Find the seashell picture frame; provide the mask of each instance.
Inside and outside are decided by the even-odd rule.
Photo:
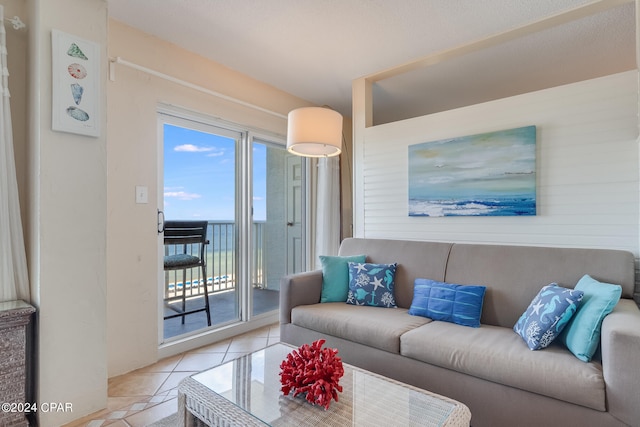
[[[100,137],[100,123],[101,119],[100,108],[101,89],[100,84],[100,67],[101,57],[99,44],[58,30],[53,29],[52,37],[52,130],[96,137]]]

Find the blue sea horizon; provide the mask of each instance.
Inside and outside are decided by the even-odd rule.
[[[535,198],[524,197],[506,198],[497,198],[493,197],[488,199],[442,200],[420,199],[409,199],[409,216],[426,216],[431,217],[454,216],[529,216],[536,215],[536,202]]]

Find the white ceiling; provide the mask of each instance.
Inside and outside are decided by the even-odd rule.
[[[318,105],[328,105],[347,116],[351,116],[351,84],[354,79],[530,23],[571,8],[592,2],[592,0],[107,0],[112,18],[154,35]],[[374,86],[374,118],[376,123],[382,123],[628,70],[635,67],[635,5],[631,2],[589,17],[417,71],[381,81]]]

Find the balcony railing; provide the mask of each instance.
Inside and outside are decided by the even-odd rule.
[[[205,250],[207,278],[202,277],[202,270],[198,268],[187,269],[185,278],[183,279],[183,270],[165,271],[165,299],[171,299],[182,296],[182,289],[185,288],[187,298],[204,295],[204,286],[207,286],[207,291],[211,294],[235,289],[236,283],[236,228],[234,222],[214,221],[208,221],[207,238],[209,242]],[[264,252],[263,244],[264,240],[263,236],[264,222],[253,222],[253,233],[252,258],[253,262],[252,275],[252,283],[254,287],[264,287],[264,281],[265,273],[263,256]],[[165,256],[175,253],[177,248],[173,245],[165,245]],[[197,255],[197,245],[192,245],[186,252]]]

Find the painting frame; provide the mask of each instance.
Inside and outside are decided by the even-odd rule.
[[[413,217],[472,216],[537,216],[536,169],[536,145],[537,133],[536,126],[525,126],[517,128],[444,139],[408,146],[408,216]]]
[[[100,125],[101,118],[100,109],[100,69],[101,57],[99,44],[58,30],[53,29],[51,34],[52,46],[52,130],[94,137],[100,137],[101,132]]]

